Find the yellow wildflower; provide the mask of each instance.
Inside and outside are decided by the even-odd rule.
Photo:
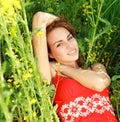
[[[10,89],[10,92],[13,92],[13,89]]]
[[[31,74],[33,72],[32,68],[29,68],[28,70]]]
[[[25,73],[23,76],[24,81],[25,80],[28,80],[31,76],[31,74],[29,73]]]
[[[33,116],[35,117],[37,115],[36,112],[33,112]]]
[[[19,84],[17,83],[19,82],[15,81],[13,83],[15,86]]]
[[[57,61],[56,65],[59,72],[62,72],[61,68],[60,70],[60,65],[62,65],[58,62]]]
[[[22,95],[21,91],[20,93],[19,91],[18,96],[21,97]]]
[[[16,28],[14,28],[13,26],[9,28],[9,32],[8,32],[11,36],[15,36],[15,35],[17,32]],[[12,24],[12,25],[15,24],[13,25],[17,25],[17,24],[14,20]]]
[[[21,9],[20,0],[12,0],[14,1],[13,4],[16,8]]]
[[[40,31],[36,33],[37,36],[41,38],[43,37],[44,33],[43,31]]]
[[[50,82],[48,80],[44,79],[43,78],[43,82],[47,84],[48,85],[50,85]]]
[[[56,66],[60,66],[60,63],[58,62],[57,61]]]
[[[11,86],[12,85],[8,84],[7,87],[10,88]]]
[[[8,79],[7,82],[10,82],[8,83],[12,82],[12,79]]]
[[[12,103],[15,103],[15,100],[12,100]]]
[[[24,120],[28,120],[28,116],[24,116]]]
[[[14,78],[14,75],[11,75],[11,78]]]
[[[3,1],[5,0],[0,0],[1,7],[0,8],[0,12],[1,14],[5,14],[14,15],[15,11],[14,12],[14,7],[18,8],[16,9],[21,9],[20,0],[9,0]],[[9,11],[9,12],[8,13],[8,11]]]
[[[20,84],[18,84],[17,83],[16,88],[19,88],[20,86]]]
[[[36,103],[36,99],[34,97],[30,102],[30,104],[32,104]]]

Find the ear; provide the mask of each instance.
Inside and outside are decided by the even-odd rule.
[[[54,55],[53,57],[52,53],[48,53],[48,56],[53,59],[54,59]]]

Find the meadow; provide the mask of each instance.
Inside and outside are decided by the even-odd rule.
[[[38,70],[37,64],[37,60],[34,56],[32,46],[32,36],[35,32],[32,32],[32,19],[34,14],[38,11],[43,11],[51,13],[66,19],[75,27],[76,31],[79,48],[84,58],[82,65],[82,67],[87,67],[94,63],[99,62],[105,65],[108,72],[111,78],[111,83],[109,87],[110,93],[110,98],[117,118],[120,122],[120,11],[120,0],[11,0],[3,1],[5,0],[0,0],[0,64],[0,122],[59,122],[59,119],[56,113],[56,106],[53,106],[53,101],[55,93],[54,87],[47,81],[44,83],[42,82],[41,75]]]

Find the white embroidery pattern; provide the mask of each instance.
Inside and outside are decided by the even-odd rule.
[[[65,122],[74,122],[74,119],[77,118],[81,116],[81,117],[85,117],[92,113],[97,113],[101,114],[105,112],[106,111],[110,111],[113,115],[114,113],[112,107],[109,100],[109,97],[102,96],[99,94],[94,94],[93,96],[89,97],[79,97],[77,98],[73,101],[68,104],[66,104],[62,105],[60,115],[61,113],[61,115],[65,120]]]

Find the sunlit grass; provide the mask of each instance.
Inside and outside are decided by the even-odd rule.
[[[7,10],[6,12],[1,14],[0,17],[0,25],[1,29],[0,31],[1,35],[0,36],[2,49],[1,60],[2,61],[1,68],[1,72],[0,93],[0,121],[4,121],[9,122],[16,121],[23,122],[21,121],[39,122],[37,121],[44,122],[52,122],[54,121],[59,122],[59,120],[56,113],[56,109],[53,106],[53,102],[52,98],[54,94],[54,88],[47,83],[44,83],[43,85],[40,73],[38,72],[37,63],[37,59],[34,58],[33,54],[32,45],[31,40],[32,42],[32,33],[29,31],[28,26],[25,10],[24,3],[22,3],[20,9],[18,8],[14,5],[9,6],[9,10],[11,6],[12,10],[13,8],[12,14],[7,15]],[[12,1],[7,1],[10,2]]]

